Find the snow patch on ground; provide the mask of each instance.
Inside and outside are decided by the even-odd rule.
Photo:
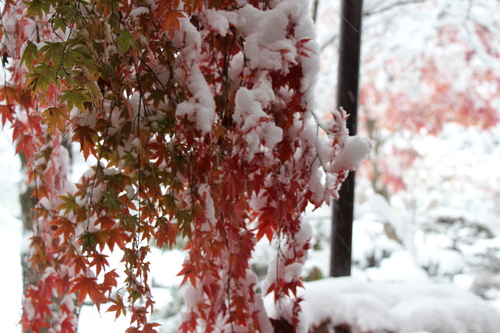
[[[497,333],[500,326],[500,312],[482,299],[472,293],[448,284],[424,283],[389,283],[365,282],[352,278],[329,278],[312,282],[304,283],[305,289],[299,297],[305,298],[302,304],[304,321],[308,327],[316,326],[329,319],[333,325],[348,324],[358,328],[363,332],[367,331],[376,332],[393,331],[403,333],[415,333],[421,331],[448,333],[466,333],[470,332]]]

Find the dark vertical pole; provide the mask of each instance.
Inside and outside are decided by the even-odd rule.
[[[357,131],[357,109],[359,78],[361,31],[362,0],[342,0],[338,78],[338,93],[337,106],[344,108],[349,115],[347,125],[350,135],[355,135]],[[355,176],[354,172],[350,172],[339,193],[341,199],[333,202],[332,232],[331,241],[330,275],[335,277],[342,276],[349,276],[351,272],[351,259],[354,189],[354,182]]]

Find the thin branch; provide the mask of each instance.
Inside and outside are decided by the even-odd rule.
[[[488,66],[492,68],[497,71],[500,71],[500,63],[497,58],[491,55],[485,48],[483,44],[476,34],[473,30],[475,30],[473,26],[474,23],[479,24],[471,17],[471,13],[473,4],[473,0],[468,0],[469,2],[466,15],[462,24],[467,34],[470,45],[480,59]]]
[[[318,11],[319,0],[314,0],[312,4],[312,18],[314,23],[316,23],[317,19],[317,15]]]
[[[385,7],[383,7],[377,10],[369,11],[365,11],[363,14],[364,17],[375,15],[392,9],[398,7],[411,4],[419,3],[423,3],[428,1],[430,0],[410,0],[406,1],[398,2],[392,4]],[[377,8],[377,5],[373,6]]]
[[[338,38],[339,37],[338,34],[335,34],[324,43],[320,45],[320,52],[321,52],[329,45],[334,43]]]

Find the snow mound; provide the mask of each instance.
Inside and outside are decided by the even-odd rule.
[[[297,296],[305,298],[302,303],[302,321],[308,329],[328,322],[333,326],[347,324],[353,328],[353,332],[365,332],[380,333],[387,332],[410,333],[435,332],[444,333],[497,333],[500,326],[500,313],[485,301],[470,292],[460,289],[453,285],[430,283],[390,283],[364,282],[348,277],[342,278],[329,278],[312,282],[304,283],[305,290]],[[268,306],[272,306],[270,302],[266,302]]]

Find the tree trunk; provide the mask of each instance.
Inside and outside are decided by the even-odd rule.
[[[35,193],[36,189],[28,181],[25,176],[23,186],[24,192],[20,193],[21,214],[21,218],[23,225],[23,239],[34,233],[34,216],[38,198],[37,198]],[[21,252],[21,262],[23,281],[23,292],[31,285],[37,285],[39,280],[39,274],[38,270],[33,268],[30,261],[30,249],[25,249],[23,248]],[[26,174],[27,162],[25,156],[22,151],[19,154],[21,161],[22,174]],[[71,144],[70,140],[66,138],[63,142],[63,146],[68,150],[70,158],[70,164],[72,164]],[[48,333],[49,328],[44,327],[40,329],[40,333]],[[53,306],[58,306],[58,303]]]
[[[21,217],[23,225],[23,238],[27,237],[33,230],[34,209],[36,205],[37,199],[34,195],[34,188],[27,183],[26,177],[24,180],[25,183],[23,187],[26,190],[20,194],[21,213]],[[38,277],[37,271],[32,269],[29,260],[29,250],[23,248],[21,254],[21,262],[23,278],[23,291],[30,285],[37,285]],[[22,172],[24,175],[26,172],[26,159],[24,154],[20,151],[19,155],[21,160]]]
[[[360,56],[362,0],[342,0],[341,21],[338,80],[338,95],[337,106],[344,108],[349,115],[347,125],[350,135],[355,135],[357,131],[357,112]],[[352,231],[355,176],[355,172],[350,172],[339,193],[340,199],[333,204],[330,268],[330,275],[335,277],[340,276],[349,276],[351,271]]]

